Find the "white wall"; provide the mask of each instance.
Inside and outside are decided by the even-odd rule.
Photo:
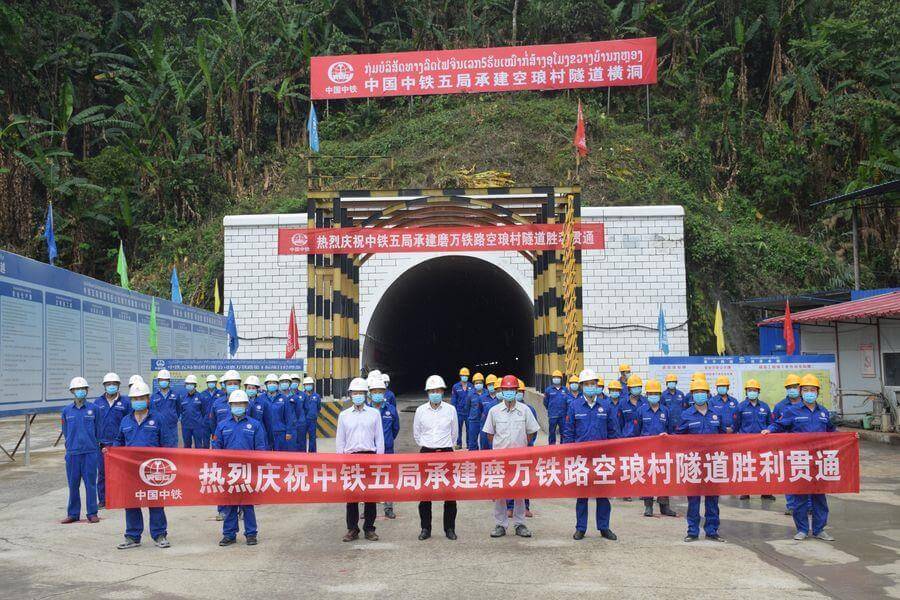
[[[658,354],[657,318],[660,306],[664,309],[668,328],[680,326],[669,333],[670,355],[688,355],[686,287],[684,257],[683,208],[679,206],[649,206],[641,207],[584,207],[581,214],[585,222],[604,222],[606,249],[582,252],[585,365],[611,376],[620,361],[630,362],[636,373],[645,373],[649,355]],[[288,317],[292,302],[296,307],[301,337],[306,333],[306,256],[278,256],[277,251],[277,228],[306,226],[306,214],[287,215],[239,215],[225,217],[225,264],[224,301],[233,300],[241,342],[237,358],[278,358],[284,355]],[[442,254],[427,253],[407,254],[376,254],[360,268],[360,322],[361,344],[377,303],[385,291],[406,269]],[[488,261],[509,274],[524,290],[529,297],[533,297],[532,264],[516,252],[457,253]],[[305,357],[305,339],[298,357]]]

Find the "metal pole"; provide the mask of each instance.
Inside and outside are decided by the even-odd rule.
[[[650,106],[649,89],[649,85],[645,85],[646,97],[646,121],[647,129],[649,132],[650,126]]]
[[[610,101],[611,87],[607,87],[607,116],[609,116],[610,112]]]
[[[853,255],[854,285],[854,290],[860,290],[859,250],[858,221],[858,208],[855,204],[852,209],[852,233]]]
[[[31,424],[33,417],[32,415],[25,415],[25,434],[24,463],[25,467],[30,466],[31,459],[30,455],[31,435]]]

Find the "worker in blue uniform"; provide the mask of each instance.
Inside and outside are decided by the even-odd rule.
[[[386,401],[386,390],[382,375],[376,374],[370,374],[367,383],[369,388],[368,395],[371,406],[380,412],[384,439],[384,454],[394,454],[394,442],[400,431],[400,420],[397,408]],[[384,502],[385,518],[396,519],[393,502]]]
[[[501,402],[498,396],[498,391],[497,387],[500,381],[495,375],[489,374],[485,380],[487,395],[481,397],[481,405],[479,427],[480,436],[479,439],[479,449],[484,450],[492,449],[492,443],[487,434],[483,432],[484,425],[486,421],[488,413],[492,408]]]
[[[60,523],[67,524],[79,521],[81,512],[81,498],[80,489],[83,481],[85,490],[87,520],[91,523],[98,523],[97,479],[99,448],[99,421],[96,407],[86,399],[89,389],[87,381],[82,377],[75,377],[70,382],[69,389],[74,398],[73,403],[64,407],[61,414],[62,433],[65,438],[65,460],[69,494],[66,518]]]
[[[734,415],[739,403],[737,399],[729,394],[730,386],[730,381],[728,377],[723,375],[716,378],[716,395],[710,399],[710,404],[713,408],[717,408],[721,411],[726,433],[734,433],[733,423]]]
[[[662,389],[660,383],[654,379],[650,379],[646,385],[646,402],[641,405],[636,414],[636,435],[644,437],[649,436],[674,434],[675,426],[668,408],[662,405]],[[661,496],[656,498],[660,508],[660,514],[666,516],[677,517],[677,513],[670,508],[669,496]],[[644,517],[653,517],[654,497],[643,497],[644,505]]]
[[[518,383],[518,388],[516,396],[516,402],[524,405],[528,407],[537,420],[537,414],[536,409],[530,404],[525,401],[525,382],[519,378]],[[514,500],[508,498],[507,503],[507,517],[513,517],[514,505]],[[525,498],[525,518],[532,518],[533,514],[530,510],[530,499]],[[536,436],[529,436],[527,446],[530,447],[534,446],[536,440]],[[562,433],[560,430],[560,444],[562,440]],[[560,391],[565,394],[565,388]]]
[[[247,393],[249,402],[246,415],[262,423],[267,430],[267,449],[272,451],[274,442],[270,428],[270,422],[272,411],[269,396],[260,384],[258,376],[250,375],[244,380],[243,389]],[[217,413],[220,417],[219,421],[231,418],[230,406],[226,397],[217,405]],[[277,382],[267,384],[277,389]],[[273,373],[268,377],[274,377]]]
[[[801,377],[800,388],[802,404],[788,409],[780,418],[761,432],[762,434],[786,432],[801,433],[834,432],[835,428],[828,410],[818,402],[820,387],[819,379],[813,373],[806,373]],[[810,511],[812,519],[812,536],[824,541],[834,541],[834,537],[823,529],[827,526],[828,508],[825,494],[809,494],[797,496],[793,514],[794,521],[797,531],[793,539],[799,541],[806,539],[810,533]]]
[[[557,369],[551,373],[551,385],[544,390],[543,404],[547,412],[549,428],[548,437],[548,444],[553,445],[557,443],[557,434],[561,443],[563,422],[566,415],[568,402],[563,385],[563,373]]]
[[[709,405],[709,387],[706,381],[698,379],[691,381],[690,390],[694,404],[682,412],[681,420],[676,429],[676,434],[689,434],[694,435],[717,434],[726,433],[721,412],[717,409]],[[719,496],[704,496],[705,514],[704,531],[707,539],[722,542],[726,541],[718,533],[720,520],[719,515]],[[687,534],[684,539],[685,543],[695,541],[699,538],[700,512],[700,496],[688,496],[687,525]]]
[[[598,375],[589,369],[583,369],[578,377],[582,388],[582,395],[570,404],[564,424],[563,443],[576,443],[618,438],[619,434],[618,421],[609,402],[598,398]],[[616,540],[617,536],[610,530],[611,505],[608,498],[596,498],[596,525],[602,537],[611,540]],[[572,539],[580,540],[584,538],[587,528],[589,498],[578,498],[576,502],[576,530]]]
[[[566,410],[568,410],[568,406],[576,399],[580,396],[580,387],[577,374],[573,374],[569,376],[565,393],[566,405]]]
[[[180,416],[183,442],[185,448],[208,448],[209,442],[209,435],[207,413],[204,412],[204,406],[201,394],[197,390],[197,377],[190,373],[184,380],[185,392],[177,399],[180,405],[179,412]]]
[[[667,409],[670,420],[673,422],[673,427],[677,425],[680,421],[680,415],[683,409],[684,397],[684,393],[678,389],[678,378],[674,373],[666,374],[665,381],[665,389],[663,389],[661,396],[661,404]]]
[[[267,437],[264,425],[251,417],[246,416],[249,399],[245,391],[237,390],[230,394],[229,401],[231,417],[220,423],[215,432],[212,447],[216,449],[262,451],[267,449]],[[223,537],[219,543],[220,547],[235,544],[238,531],[238,521],[239,511],[243,514],[244,530],[247,545],[256,545],[258,532],[254,505],[231,505],[225,507],[225,516],[223,526]]]
[[[97,411],[99,447],[98,452],[106,446],[113,445],[118,434],[119,425],[123,417],[131,411],[129,398],[119,392],[121,381],[117,373],[111,372],[105,375],[103,381],[104,393],[93,401]],[[105,508],[105,463],[101,453],[98,457],[98,471],[97,488],[99,508]]]
[[[626,399],[618,403],[619,420],[620,428],[620,437],[635,437],[639,435],[637,428],[637,413],[639,409],[645,402],[645,398],[642,393],[643,391],[643,383],[641,378],[635,374],[631,374],[628,380],[628,395]]]
[[[216,387],[216,397],[210,410],[209,420],[211,435],[211,440],[219,424],[231,417],[230,406],[228,402],[228,394],[239,389],[241,384],[241,378],[239,373],[235,370],[229,370],[219,378],[220,388]],[[223,521],[226,515],[225,506],[221,505],[217,507],[216,521]],[[258,385],[258,379],[254,376],[249,376],[248,381],[255,379]],[[265,405],[257,411],[264,411]]]
[[[772,421],[774,422],[780,419],[789,408],[793,407],[797,407],[802,404],[800,393],[800,377],[794,373],[789,373],[786,377],[784,384],[785,390],[785,397],[772,407]],[[784,513],[786,515],[792,515],[798,498],[794,495],[786,494],[786,507]]]
[[[622,426],[620,409],[624,402],[626,397],[623,391],[623,384],[617,379],[613,379],[608,386],[609,395],[608,400],[614,416],[617,422],[617,431],[621,431],[621,424]],[[624,389],[628,389],[626,385]]]
[[[686,409],[691,406],[693,406],[693,400],[692,395],[689,388],[688,391],[684,396],[684,400],[682,404],[682,410]],[[706,375],[704,371],[697,371],[692,374],[690,380],[692,382],[696,380],[701,380],[706,381]]]
[[[468,405],[468,410],[464,418],[466,419],[467,447],[468,450],[478,450],[478,446],[480,430],[482,403],[482,399],[488,395],[485,385],[485,379],[482,373],[476,372],[472,377],[472,381],[473,385],[467,401]]]
[[[760,433],[772,423],[771,411],[767,403],[760,399],[761,387],[759,382],[755,379],[748,379],[745,384],[745,399],[739,403],[734,413],[733,422],[733,429],[736,434],[755,434]],[[773,495],[761,495],[762,500],[775,500]],[[741,495],[739,500],[750,500],[750,495]]]
[[[169,370],[163,369],[158,372],[157,379],[158,390],[150,397],[150,410],[155,414],[157,418],[162,420],[167,428],[176,431],[180,413],[180,407],[178,395],[171,387],[171,376]]]
[[[301,393],[302,389],[302,378],[296,373],[291,373],[290,375],[291,379],[290,390],[293,395],[297,396]]]
[[[397,406],[396,398],[395,393],[390,389],[390,377],[388,373],[382,373],[382,378],[384,382],[386,388],[385,395],[386,402],[391,405],[395,407]]]
[[[468,415],[468,405],[469,395],[472,389],[472,385],[469,381],[470,372],[467,367],[462,367],[459,371],[459,381],[452,386],[451,393],[451,403],[455,408],[459,417],[458,422],[458,443],[457,448],[461,448],[464,440],[463,431],[466,420],[465,415]]]
[[[629,393],[627,381],[631,375],[631,366],[627,363],[620,363],[619,368],[619,376],[618,380],[621,385],[621,391],[623,395],[623,398],[627,397]]]
[[[321,398],[319,394],[315,392],[315,382],[312,377],[308,376],[303,379],[304,391],[304,396],[303,400],[305,413],[306,428],[305,435],[299,440],[298,447],[301,449],[305,447],[305,451],[315,453],[317,450],[316,442],[317,438],[317,424],[319,415],[321,408]]]
[[[163,420],[149,410],[150,389],[145,383],[140,382],[131,387],[133,412],[123,417],[115,442],[115,446],[136,447],[177,447],[177,430],[167,429]],[[143,514],[141,507],[125,508],[125,540],[116,547],[122,550],[140,546],[144,528]],[[170,544],[167,538],[167,520],[163,507],[149,507],[149,527],[151,537],[158,548],[169,548]]]
[[[270,405],[270,417],[268,422],[265,426],[270,433],[270,437],[273,441],[272,449],[276,451],[291,451],[295,449],[294,436],[296,429],[295,405],[290,389],[291,379],[289,374],[285,373],[279,377],[278,393],[273,397],[266,395]]]
[[[270,373],[264,378],[262,393],[250,402],[247,413],[248,416],[257,420],[264,425],[267,436],[267,445],[269,450],[275,449],[275,437],[272,419],[274,410],[273,405],[276,399],[280,394],[279,390],[280,388],[278,375],[274,373]]]

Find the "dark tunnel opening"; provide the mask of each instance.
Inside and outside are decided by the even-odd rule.
[[[448,256],[429,260],[410,269],[399,277],[382,296],[368,325],[361,360],[364,372],[377,368],[390,374],[392,390],[396,393],[423,393],[424,382],[429,374],[441,374],[449,388],[457,380],[459,367],[467,365],[473,373],[515,374],[531,385],[534,375],[533,344],[533,303],[517,282],[501,269],[488,262],[472,257]]]

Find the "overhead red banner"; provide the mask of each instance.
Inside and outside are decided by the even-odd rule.
[[[299,229],[279,228],[278,251],[279,255],[307,254],[357,254],[411,252],[448,252],[546,250],[562,248],[564,224],[534,224],[530,225],[455,227],[379,228],[337,228]],[[576,249],[604,249],[604,227],[602,223],[581,223],[575,226],[573,237]]]
[[[514,449],[428,454],[350,455],[156,448],[111,448],[106,455],[107,507],[369,502],[456,499],[612,497],[763,494],[854,493],[859,491],[859,443],[855,433],[809,434],[737,435],[682,435],[629,438],[599,442]]]
[[[373,54],[364,54],[311,57],[311,99],[359,98],[462,93],[503,92],[522,90],[550,90],[655,84],[657,80],[657,38],[628,39],[577,43]]]

